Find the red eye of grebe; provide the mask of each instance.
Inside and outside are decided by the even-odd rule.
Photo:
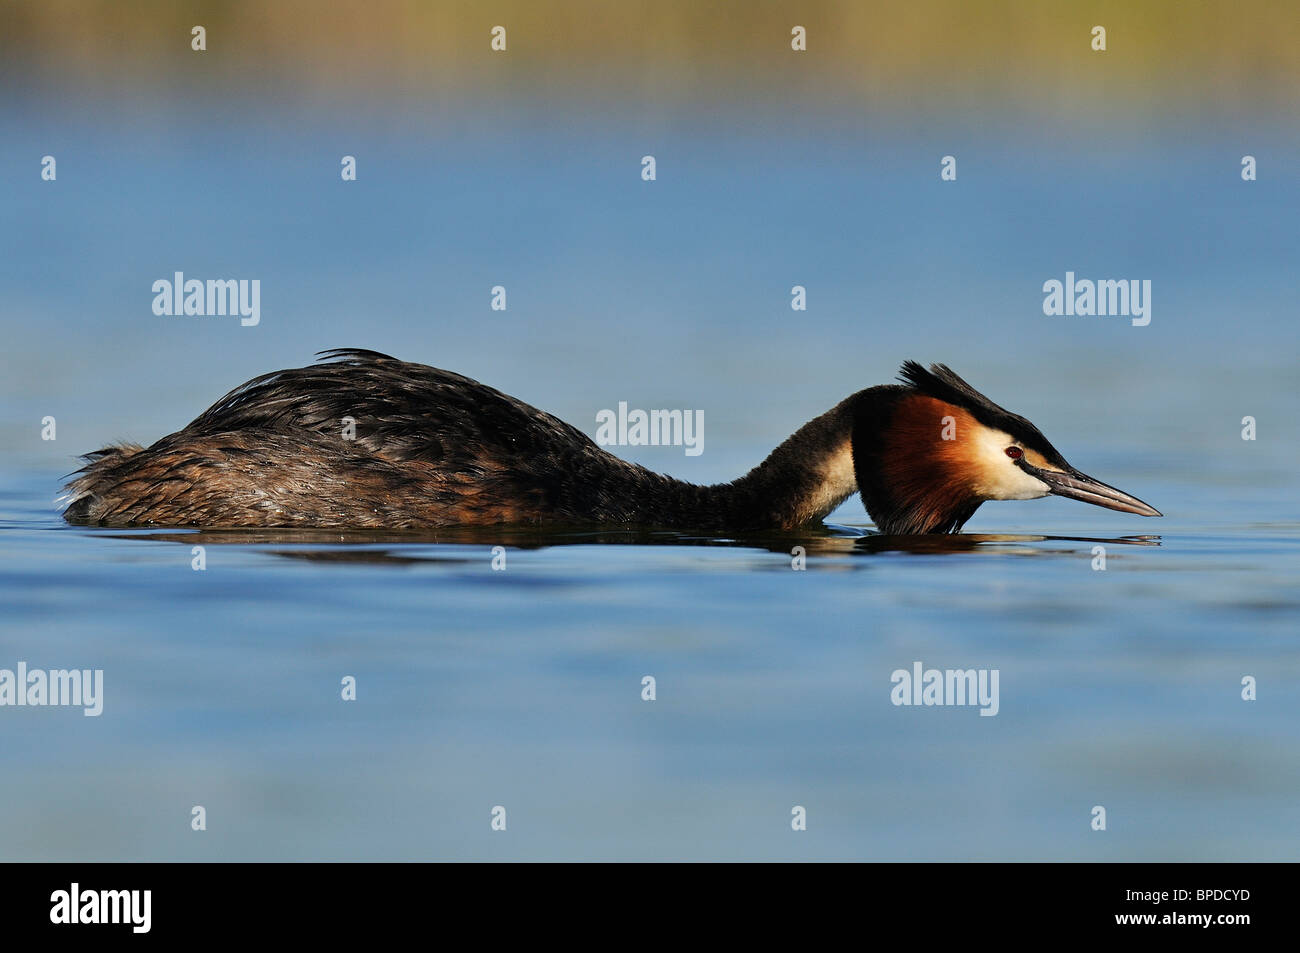
[[[1007,456],[1013,459],[1020,459],[1023,455],[1023,449],[1013,446],[1006,448],[1005,452]]]

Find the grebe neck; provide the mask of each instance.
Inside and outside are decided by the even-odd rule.
[[[674,499],[664,500],[656,512],[647,512],[645,522],[669,522],[676,525],[727,528],[768,527],[793,528],[822,520],[857,490],[851,446],[853,428],[852,397],[804,425],[768,455],[766,459],[747,474],[732,482],[700,487],[671,480],[672,488],[665,487]]]

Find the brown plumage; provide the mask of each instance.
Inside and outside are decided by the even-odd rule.
[[[988,495],[978,478],[971,433],[990,422],[1020,421],[1038,460],[1069,467],[1031,424],[993,405],[941,365],[927,371],[910,362],[903,370],[906,383],[862,390],[802,427],[750,473],[731,483],[701,487],[652,472],[607,453],[580,431],[552,416],[461,375],[371,352],[351,349],[326,352],[325,362],[260,376],[230,392],[183,429],[145,448],[129,443],[92,453],[67,489],[67,520],[91,524],[231,527],[407,528],[507,524],[609,524],[659,526],[718,531],[761,528],[793,528],[821,520],[859,488],[877,526],[889,533],[956,532]],[[960,415],[961,443],[939,440],[940,420],[948,409]],[[346,417],[355,421],[355,439],[344,439]]]
[[[954,434],[969,433],[975,424],[974,418],[964,409],[921,393],[902,396],[897,402],[891,425],[882,433],[881,482],[887,487],[898,511],[911,514],[912,524],[904,529],[917,533],[957,531],[979,505],[969,478],[975,466],[968,442],[956,439],[945,441],[942,437],[945,426],[951,426]]]

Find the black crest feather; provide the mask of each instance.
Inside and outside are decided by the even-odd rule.
[[[919,363],[908,360],[901,366],[899,380],[927,395],[963,408],[984,424],[1007,433],[1028,447],[1037,451],[1054,464],[1063,468],[1069,465],[1031,421],[1001,407],[971,386],[945,364],[932,364],[928,370]]]

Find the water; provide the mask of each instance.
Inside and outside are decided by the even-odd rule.
[[[0,666],[103,668],[105,710],[0,709],[0,857],[7,859],[1296,859],[1300,851],[1299,519],[1296,509],[1295,180],[1277,174],[1245,187],[1234,172],[1241,137],[1279,153],[1288,140],[1241,126],[1141,130],[1123,151],[1077,128],[962,133],[959,181],[940,191],[937,133],[800,116],[747,115],[725,130],[618,115],[544,115],[510,128],[464,120],[444,136],[420,115],[400,133],[348,119],[225,116],[215,125],[155,114],[109,123],[12,109],[2,115],[0,248],[6,374],[0,382]],[[76,455],[122,437],[148,442],[181,426],[237,382],[335,346],[365,346],[473,375],[594,432],[594,413],[612,406],[703,408],[706,452],[625,447],[624,456],[697,482],[735,478],[798,425],[858,388],[888,381],[904,358],[946,361],[996,400],[1036,421],[1075,466],[1158,506],[1166,518],[1145,520],[1060,499],[984,505],[959,541],[882,545],[854,498],[820,532],[721,539],[624,533],[250,534],[67,527],[52,502]],[[263,323],[154,317],[150,284],[173,273],[263,280]],[[1065,274],[1153,279],[1153,323],[1044,317],[1040,286]],[[914,664],[1000,671],[1000,710],[894,707],[890,674]],[[59,182],[42,184],[28,167],[47,148],[60,151]],[[337,181],[340,153],[361,154],[357,183]],[[660,181],[639,181],[639,156],[659,152]],[[809,312],[790,312],[791,285],[809,287]],[[509,311],[487,309],[492,285],[508,287]],[[1089,829],[1094,805],[1107,808],[1107,831]],[[192,806],[207,809],[207,831],[190,830]],[[793,806],[807,808],[807,831],[790,830]],[[489,829],[496,805],[507,808],[507,832]],[[1258,440],[1240,439],[1244,415],[1258,420]],[[1257,679],[1258,701],[1242,701],[1242,677]],[[57,440],[40,440],[42,417],[57,419]],[[357,701],[339,698],[346,675],[357,678]],[[807,549],[807,570],[792,571],[793,546]],[[645,675],[656,678],[657,700],[641,700]]]

